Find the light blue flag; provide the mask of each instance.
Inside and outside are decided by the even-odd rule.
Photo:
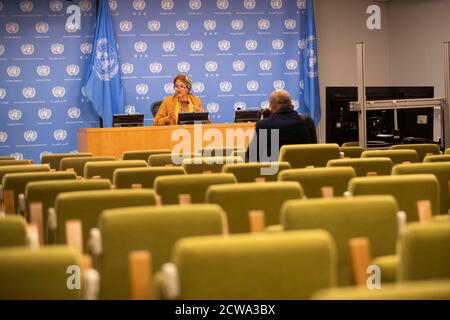
[[[300,45],[301,51],[300,61],[303,65],[301,77],[301,93],[302,95],[300,108],[300,112],[309,114],[317,127],[321,117],[319,80],[318,73],[318,62],[317,43],[315,23],[313,0],[307,0],[302,2],[303,6],[301,9],[301,19],[302,23],[300,33],[301,31],[301,41]]]
[[[86,95],[92,103],[99,116],[103,119],[103,127],[112,127],[112,118],[113,114],[120,114],[124,112],[124,98],[123,89],[121,81],[120,66],[117,47],[110,13],[108,0],[100,0],[96,26],[96,30],[93,45],[93,49],[85,84]]]

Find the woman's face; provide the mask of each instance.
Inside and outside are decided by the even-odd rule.
[[[184,98],[187,96],[188,90],[187,86],[181,81],[176,80],[174,87],[175,93],[178,98]]]

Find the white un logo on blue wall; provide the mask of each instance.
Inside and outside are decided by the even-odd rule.
[[[37,140],[38,135],[36,131],[32,130],[28,130],[24,132],[24,137],[25,141],[29,142],[33,142]]]
[[[187,73],[190,69],[190,63],[185,61],[183,61],[177,64],[178,70],[179,72],[183,73]]]
[[[205,63],[205,67],[206,71],[211,72],[216,72],[218,68],[218,63],[215,61],[208,61]]]
[[[47,120],[51,118],[52,114],[52,113],[51,109],[47,108],[42,108],[38,110],[38,114],[39,118],[43,120]]]
[[[7,133],[3,131],[0,131],[0,143],[3,143],[7,141],[8,137]]]
[[[66,140],[67,136],[67,131],[62,129],[58,129],[53,132],[53,137],[54,135],[55,140],[59,141],[63,141]]]
[[[69,117],[69,118],[74,119],[78,119],[80,117],[81,113],[81,112],[80,108],[76,107],[72,107],[68,109],[67,113]]]
[[[97,41],[96,46],[96,55],[94,61],[94,69],[97,75],[100,79],[104,81],[108,81],[116,75],[118,74],[119,68],[118,58],[115,50],[108,43],[107,38],[102,38]]]
[[[11,109],[10,111],[9,109],[8,115],[9,119],[13,121],[17,121],[21,119],[22,117],[22,111],[18,109]]]

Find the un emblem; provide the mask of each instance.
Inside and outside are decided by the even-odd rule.
[[[149,30],[153,32],[161,30],[160,29],[160,25],[161,27],[160,21],[156,20],[152,20],[150,21],[149,21],[147,26]]]
[[[158,62],[154,62],[149,65],[149,69],[151,73],[156,73],[156,74],[161,72],[162,70],[162,64]]]
[[[0,143],[3,143],[7,141],[8,137],[7,133],[3,131],[0,131]]]
[[[258,45],[256,40],[248,40],[245,42],[245,46],[247,50],[252,51],[256,50],[257,49],[257,45]]]
[[[120,30],[124,32],[128,32],[132,30],[133,26],[132,22],[130,21],[121,21],[119,25]]]
[[[187,73],[190,69],[190,63],[185,61],[184,61],[177,63],[177,67],[179,71],[179,72],[183,73]]]
[[[234,70],[238,72],[242,72],[245,68],[245,62],[241,60],[236,60],[235,62],[234,60],[232,66]]]
[[[218,46],[219,50],[223,51],[227,51],[229,50],[231,46],[230,41],[226,40],[221,40],[220,42],[219,40]]]
[[[247,88],[248,90],[253,92],[258,90],[259,86],[259,83],[257,81],[253,80],[252,81],[248,81],[247,84]]]
[[[281,90],[285,88],[285,82],[281,80],[276,80],[273,82],[273,86],[275,90]]]
[[[6,90],[4,88],[0,88],[0,99],[1,99],[3,100],[6,96]]]
[[[292,100],[292,104],[294,108],[294,110],[297,110],[299,107],[299,101],[295,100]]]
[[[38,136],[36,131],[32,130],[28,130],[24,132],[24,137],[25,141],[29,142],[33,142],[36,141]]]
[[[5,25],[5,29],[7,33],[12,34],[18,33],[20,28],[18,23],[12,22],[13,23],[8,23]]]
[[[234,103],[234,110],[237,111],[242,110],[246,110],[246,103],[242,101],[239,101]]]
[[[37,24],[36,22],[35,28],[38,33],[44,34],[48,32],[49,28],[49,27],[48,23],[44,22],[38,22]]]
[[[288,70],[295,70],[297,68],[298,64],[298,62],[297,61],[293,59],[290,59],[286,61],[286,66]]]
[[[208,105],[207,103],[207,108],[208,112],[213,113],[217,113],[219,111],[220,107],[218,103],[209,103]]]
[[[65,26],[65,30],[70,33],[73,33],[77,31],[78,30],[77,28],[77,24],[75,23],[66,23]]]
[[[53,132],[54,139],[58,141],[62,141],[66,140],[67,136],[67,131],[62,129],[58,129]]]
[[[272,41],[272,48],[275,50],[279,50],[283,49],[284,45],[284,41],[280,39],[276,39]]]
[[[163,50],[166,52],[173,52],[175,49],[175,42],[171,41],[165,41],[163,44]]]
[[[8,115],[9,119],[13,121],[17,121],[21,119],[22,117],[22,111],[18,109],[11,109],[10,111],[9,109]]]
[[[146,84],[141,83],[141,84],[136,85],[136,92],[140,95],[146,95],[148,93],[149,89],[148,85]]]
[[[64,51],[64,45],[59,43],[56,43],[51,45],[51,52],[54,54],[59,55],[63,53]]]
[[[306,0],[297,0],[297,7],[302,10],[306,9]]]
[[[266,71],[270,70],[272,66],[271,61],[267,59],[263,60],[261,60],[259,64],[261,70]]]
[[[198,52],[202,50],[203,48],[203,42],[198,40],[194,41],[192,41],[191,44],[191,48],[193,51]]]
[[[228,9],[229,5],[229,1],[227,0],[217,0],[217,8],[221,10],[225,10]]]
[[[24,157],[22,153],[14,152],[15,153],[11,153],[10,156],[14,157],[17,160],[23,160]]]
[[[96,48],[96,52],[94,62],[94,69],[97,75],[100,79],[104,81],[108,81],[112,78],[117,75],[119,71],[119,67],[118,58],[117,54],[113,47],[109,44],[106,38],[102,38],[97,41]]]
[[[194,84],[193,82],[192,89],[194,93],[202,93],[204,91],[205,87],[204,83],[202,82],[195,82]]]
[[[34,98],[36,94],[36,89],[32,87],[27,87],[22,90],[22,92],[23,96],[28,99]]]
[[[186,20],[178,20],[176,23],[176,28],[180,31],[186,31],[188,29],[189,25],[188,21]]]
[[[134,69],[134,65],[131,63],[126,63],[122,64],[122,65],[121,69],[124,74],[129,74],[133,73]]]
[[[304,39],[300,39],[298,42],[298,47],[302,50],[306,49],[306,41]]]
[[[63,9],[63,5],[62,1],[58,0],[52,0],[49,5],[51,11],[54,12],[58,12],[62,10]]]
[[[207,61],[205,64],[205,69],[209,72],[216,72],[218,68],[218,63],[215,61]]]
[[[78,65],[73,64],[66,66],[66,73],[70,76],[75,76],[79,74],[80,69]]]
[[[19,6],[20,6],[21,11],[26,12],[31,12],[33,9],[33,3],[30,1],[22,1]]]
[[[282,8],[283,4],[282,0],[271,0],[271,5],[272,9],[277,10]]]
[[[21,71],[20,67],[18,66],[10,66],[7,68],[7,72],[8,76],[13,77],[18,77],[20,75]]]
[[[125,113],[128,114],[134,114],[136,113],[135,106],[131,105],[127,105],[123,108],[125,109]]]
[[[216,29],[216,21],[211,19],[209,19],[204,21],[204,28],[209,31],[212,31]]]
[[[265,100],[266,101],[262,101],[260,105],[261,110],[262,109],[266,109],[269,108],[269,101]]]
[[[143,53],[146,52],[147,48],[147,43],[143,41],[139,41],[135,43],[134,46],[135,51],[139,53]]]
[[[200,9],[202,5],[201,0],[190,0],[189,2],[189,6],[191,10],[198,10]]]
[[[249,10],[253,10],[254,9],[256,5],[256,1],[254,0],[244,0],[244,5],[245,9]]]
[[[57,86],[52,89],[52,93],[54,97],[59,98],[63,97],[65,94],[65,88],[61,86]]]
[[[79,6],[81,10],[81,11],[88,12],[86,11],[91,11],[92,7],[92,3],[91,2],[86,0],[83,0],[79,2]]]
[[[289,30],[293,30],[296,26],[296,21],[293,19],[286,19],[284,23],[285,27]]]
[[[267,19],[260,19],[258,22],[258,28],[261,30],[266,30],[270,28],[270,21]]]
[[[0,56],[2,56],[5,52],[5,46],[4,45],[0,45]]]
[[[220,90],[223,92],[230,92],[232,89],[232,83],[228,81],[222,81],[224,82],[220,82]]]
[[[117,1],[115,0],[109,0],[109,6],[111,11],[113,11],[117,9]]]
[[[173,87],[173,83],[166,83],[164,86],[164,90],[166,93],[167,94],[174,94],[175,91]]]
[[[38,110],[38,114],[39,118],[43,120],[47,120],[51,118],[52,114],[52,113],[51,109],[47,108],[42,108]]]
[[[146,4],[144,0],[134,0],[133,3],[133,8],[138,11],[141,11],[145,9]]]
[[[82,43],[80,46],[80,50],[83,54],[88,55],[86,54],[91,54],[92,52],[92,44],[88,43]]]
[[[172,10],[174,6],[173,0],[162,0],[161,2],[161,6],[163,10]]]
[[[81,112],[80,108],[76,107],[72,107],[68,109],[67,112],[68,117],[72,119],[78,119],[80,117],[81,113]]]
[[[231,26],[233,30],[241,30],[243,27],[243,21],[239,19],[235,19],[231,21]]]

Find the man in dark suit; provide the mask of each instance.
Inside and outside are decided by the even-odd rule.
[[[315,133],[314,128],[309,128],[307,123],[293,108],[291,97],[287,91],[283,90],[277,90],[272,92],[269,101],[269,106],[270,116],[257,122],[255,128],[255,134],[249,146],[248,155],[250,161],[277,161],[279,150],[282,145],[315,143]]]

